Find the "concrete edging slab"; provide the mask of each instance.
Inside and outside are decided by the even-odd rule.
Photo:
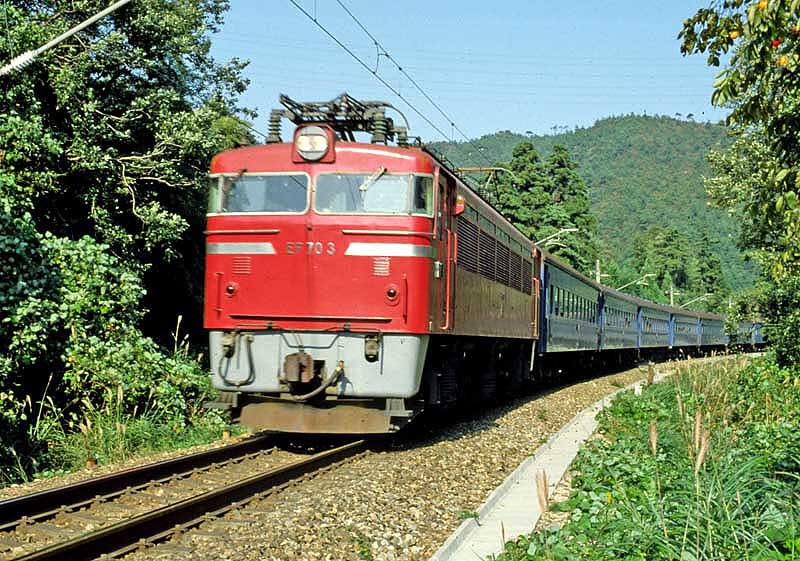
[[[641,380],[615,391],[582,410],[518,466],[489,496],[477,511],[477,518],[465,519],[433,555],[430,561],[477,561],[500,551],[505,541],[532,531],[541,515],[535,492],[535,474],[542,469],[547,474],[549,498],[571,464],[581,444],[595,431],[597,424],[595,417],[619,392],[640,388],[646,381]],[[662,381],[668,374],[656,374],[654,382]]]

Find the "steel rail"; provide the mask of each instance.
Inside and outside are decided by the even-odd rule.
[[[133,487],[213,464],[225,460],[232,459],[260,449],[273,440],[271,436],[256,436],[234,444],[199,452],[106,475],[51,489],[0,501],[0,528],[4,529],[25,518],[33,518],[60,511],[62,506],[68,506],[91,500],[96,497],[124,491],[126,488]]]
[[[195,521],[202,522],[206,515],[234,505],[244,500],[351,457],[367,450],[364,439],[319,453],[294,463],[277,467],[225,486],[152,511],[16,558],[11,561],[44,561],[69,559],[75,561],[93,559],[105,554],[125,551],[135,544],[147,543],[147,539],[167,535],[170,529],[186,527],[188,523]]]

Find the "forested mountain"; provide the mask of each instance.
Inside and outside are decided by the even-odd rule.
[[[674,228],[692,242],[708,239],[713,253],[719,257],[729,286],[735,290],[751,285],[756,275],[755,265],[744,262],[736,245],[738,219],[708,206],[702,178],[711,174],[706,159],[709,149],[726,147],[730,142],[722,125],[692,122],[669,117],[623,116],[600,120],[591,127],[545,136],[527,136],[506,131],[485,136],[470,143],[444,143],[434,146],[458,166],[485,166],[495,162],[509,162],[515,146],[524,140],[531,141],[540,154],[549,154],[555,145],[563,145],[579,166],[578,171],[589,187],[591,209],[597,219],[601,253],[624,268],[633,266],[635,255],[634,242],[651,227]]]

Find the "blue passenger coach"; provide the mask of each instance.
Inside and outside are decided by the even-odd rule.
[[[710,313],[687,310],[658,304],[623,293],[594,281],[547,252],[542,251],[539,274],[541,279],[540,335],[536,349],[539,355],[573,352],[621,351],[681,350],[688,353],[704,348],[724,347],[729,344],[760,344],[764,342],[760,323],[742,323],[733,338],[725,332],[724,316]]]

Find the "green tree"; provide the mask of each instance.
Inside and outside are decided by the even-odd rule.
[[[720,260],[710,249],[710,244],[707,235],[701,235],[696,243],[690,240],[676,228],[652,227],[636,239],[634,245],[634,265],[640,276],[651,274],[655,276],[648,280],[646,287],[639,288],[638,292],[641,296],[660,303],[669,303],[669,294],[676,296],[675,305],[710,293],[708,297],[691,305],[692,309],[723,311],[727,303],[729,290],[725,282]]]
[[[683,53],[707,52],[709,65],[719,65],[723,54],[730,52],[730,58],[716,80],[712,102],[732,108],[729,124],[737,140],[729,151],[710,155],[717,176],[707,182],[709,192],[716,203],[731,209],[743,208],[747,219],[740,243],[766,266],[771,275],[772,285],[753,293],[761,299],[755,308],[766,314],[765,332],[773,344],[777,361],[785,365],[800,366],[800,332],[798,328],[797,297],[800,286],[800,167],[800,81],[796,78],[800,65],[800,3],[796,0],[761,0],[757,2],[727,0],[713,2],[685,22],[681,36]]]
[[[565,257],[579,270],[592,276],[598,255],[596,235],[597,229],[597,221],[591,212],[588,189],[586,184],[578,172],[578,163],[572,160],[566,148],[556,144],[546,162],[546,172],[550,180],[549,187],[552,203],[562,210],[565,217],[555,219],[551,225],[561,228],[578,228],[569,241],[574,239],[576,243],[566,243],[564,248],[559,248],[558,255]]]
[[[205,201],[205,176],[211,155],[245,137],[247,130],[236,114],[235,98],[247,85],[239,74],[244,64],[236,60],[222,66],[211,59],[209,32],[217,29],[228,3],[224,0],[136,0],[36,59],[31,65],[1,78],[4,92],[0,95],[0,151],[3,171],[13,180],[0,184],[0,196],[16,210],[29,212],[38,229],[73,238],[87,234],[106,244],[116,254],[144,267],[154,264],[160,273],[158,291],[151,290],[148,302],[153,308],[170,310],[166,317],[174,318],[178,310],[173,302],[188,308],[190,303],[180,296],[187,292],[175,286],[198,274],[203,264],[195,260]],[[106,6],[103,0],[44,0],[35,2],[14,1],[4,3],[7,32],[0,34],[0,55],[5,61],[22,51],[37,47]]]
[[[512,173],[499,176],[497,184],[489,197],[501,213],[513,223],[529,238],[536,238],[540,211],[549,203],[543,164],[533,145],[527,142],[521,142],[513,150],[511,159],[509,163],[501,163],[500,166],[507,169]]]
[[[546,249],[565,259],[579,270],[587,274],[592,271],[597,254],[596,243],[596,222],[589,209],[588,189],[577,171],[577,165],[562,146],[556,146],[544,163],[531,142],[522,141],[513,149],[511,162],[501,165],[512,172],[501,176],[492,194],[496,207],[526,235],[534,240],[543,239],[567,228],[576,228],[577,232],[565,233],[562,239],[553,239]]]
[[[731,107],[730,123],[741,139],[735,150],[740,156],[747,150],[749,170],[737,170],[754,180],[728,184],[737,193],[733,197],[742,205],[757,233],[749,242],[761,249],[774,276],[778,278],[800,270],[800,205],[798,199],[800,151],[800,81],[796,78],[800,66],[800,24],[798,20],[800,5],[796,0],[763,0],[756,2],[741,0],[716,0],[685,21],[680,36],[682,53],[707,53],[709,65],[719,66],[722,56],[730,52],[730,57],[714,85],[712,100],[716,105]]]
[[[442,143],[437,147],[461,167],[477,165],[476,146],[493,161],[509,161],[514,148],[522,141],[530,141],[544,161],[555,145],[565,145],[571,158],[580,163],[579,173],[589,188],[592,215],[596,216],[602,274],[630,272],[632,276],[603,277],[604,282],[619,286],[636,279],[631,264],[634,238],[652,226],[677,226],[691,240],[700,232],[708,232],[714,253],[720,257],[728,284],[737,290],[751,286],[759,274],[755,261],[744,261],[735,243],[742,221],[740,213],[732,214],[709,205],[702,178],[712,175],[706,157],[710,149],[721,150],[731,143],[724,124],[683,121],[672,117],[627,115],[601,119],[591,126],[553,135],[527,137],[506,132],[488,135],[469,143]]]
[[[16,451],[18,473],[33,470],[51,436],[43,427],[67,431],[116,391],[123,395],[125,414],[156,410],[180,424],[207,388],[207,375],[189,355],[165,351],[141,330],[148,305],[159,310],[156,335],[166,338],[179,313],[201,308],[185,287],[200,284],[206,168],[213,153],[246,140],[249,132],[235,101],[246,85],[240,73],[244,63],[236,60],[220,65],[210,55],[209,33],[217,30],[227,6],[226,0],[136,0],[37,58],[33,63],[0,79],[0,391],[0,476]],[[2,5],[5,29],[0,35],[0,59],[5,61],[26,50],[35,48],[106,7],[104,0],[8,0]]]

